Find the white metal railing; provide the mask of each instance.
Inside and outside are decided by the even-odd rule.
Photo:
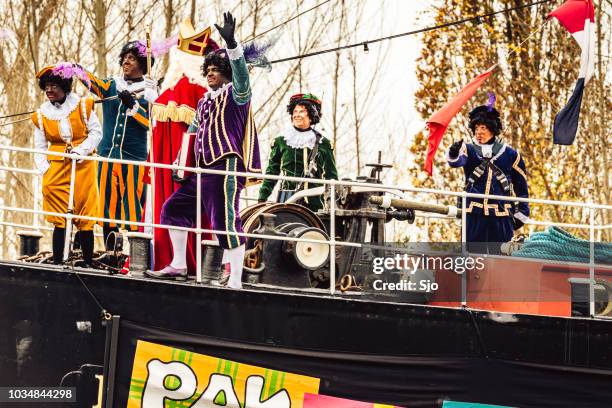
[[[0,150],[34,154],[53,155],[71,159],[73,165],[78,160],[127,164],[171,170],[183,170],[195,173],[197,180],[196,196],[197,206],[196,228],[181,227],[147,222],[136,222],[77,215],[70,213],[56,213],[37,209],[39,201],[35,192],[35,209],[30,209],[0,205],[0,210],[65,217],[69,226],[74,218],[108,223],[118,221],[122,224],[156,228],[180,230],[194,232],[200,242],[202,233],[211,233],[217,235],[232,235],[245,237],[298,242],[321,243],[329,245],[330,260],[335,259],[335,246],[363,247],[362,243],[337,241],[335,236],[336,224],[335,214],[336,210],[336,186],[355,186],[359,187],[370,186],[378,191],[424,193],[455,197],[461,197],[462,209],[466,208],[467,198],[485,198],[506,201],[589,208],[589,224],[555,223],[529,220],[529,225],[556,226],[589,229],[590,253],[589,271],[590,277],[590,301],[591,315],[594,315],[594,287],[595,281],[594,270],[595,266],[594,257],[595,230],[612,229],[612,224],[595,226],[595,210],[612,210],[612,205],[530,198],[511,197],[450,191],[426,188],[407,187],[395,185],[350,181],[317,179],[316,184],[329,185],[330,191],[330,240],[321,240],[247,233],[235,233],[201,228],[201,187],[200,182],[201,174],[213,174],[301,182],[313,182],[310,178],[263,174],[258,173],[205,169],[130,160],[113,159],[96,156],[80,156],[72,153],[50,152],[46,150],[0,145]],[[197,245],[197,261],[196,282],[202,283],[201,245]],[[462,243],[465,252],[466,234],[466,211],[462,211],[461,226]],[[0,170],[10,171],[33,175],[38,175],[37,171],[0,166]],[[335,262],[330,261],[330,282],[335,282]],[[463,273],[462,288],[462,298],[465,305],[466,293],[466,279]],[[74,178],[71,178],[70,189],[70,197],[74,189]],[[330,283],[330,295],[335,294],[335,285]],[[40,190],[38,177],[35,177],[36,190]],[[455,219],[451,215],[436,218]],[[34,215],[35,227],[39,228],[36,219]],[[256,198],[245,197],[246,200],[256,200]]]

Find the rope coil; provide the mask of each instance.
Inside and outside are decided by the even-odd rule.
[[[529,258],[548,259],[561,261],[586,263],[590,262],[590,242],[576,237],[564,230],[558,227],[551,227],[543,232],[537,232],[531,235],[520,249],[512,253],[512,256]],[[594,259],[596,263],[610,264],[612,261],[612,244],[600,242],[594,243]]]

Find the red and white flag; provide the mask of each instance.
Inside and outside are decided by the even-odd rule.
[[[491,75],[495,67],[495,65],[475,78],[462,89],[445,105],[428,119],[426,123],[429,131],[427,155],[424,168],[432,176],[433,160],[436,152],[440,144],[444,134],[450,122],[487,78]]]
[[[578,127],[580,110],[584,88],[593,75],[595,60],[595,37],[594,8],[592,0],[568,0],[548,15],[549,19],[554,17],[568,30],[581,48],[581,58],[579,75],[575,88],[567,104],[555,117],[553,132],[553,140],[555,144],[569,145],[573,143]]]

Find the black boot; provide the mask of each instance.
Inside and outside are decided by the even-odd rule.
[[[53,231],[52,243],[53,255],[53,260],[54,264],[61,264],[63,260],[64,245],[66,229],[65,228],[55,227]]]
[[[72,248],[74,251],[82,249],[80,234],[82,232],[78,231],[77,230],[74,236],[72,244]]]
[[[117,232],[119,231],[118,227],[113,227],[107,226],[107,224],[103,225],[103,236],[105,244],[105,250],[110,251],[114,250],[115,245],[115,241],[114,236],[111,236],[109,240],[109,235],[113,232],[119,233]]]
[[[80,237],[81,245],[83,260],[86,266],[86,267],[90,267],[92,263],[92,260],[94,248],[94,236],[93,229],[89,231],[80,231]]]

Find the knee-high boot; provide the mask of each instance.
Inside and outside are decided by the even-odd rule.
[[[94,236],[93,229],[89,231],[80,231],[81,246],[83,257],[83,261],[89,266],[91,266],[93,254],[94,246]]]
[[[56,265],[62,263],[63,259],[64,245],[66,230],[65,228],[55,227],[53,231],[52,242],[53,257],[53,261]]]

